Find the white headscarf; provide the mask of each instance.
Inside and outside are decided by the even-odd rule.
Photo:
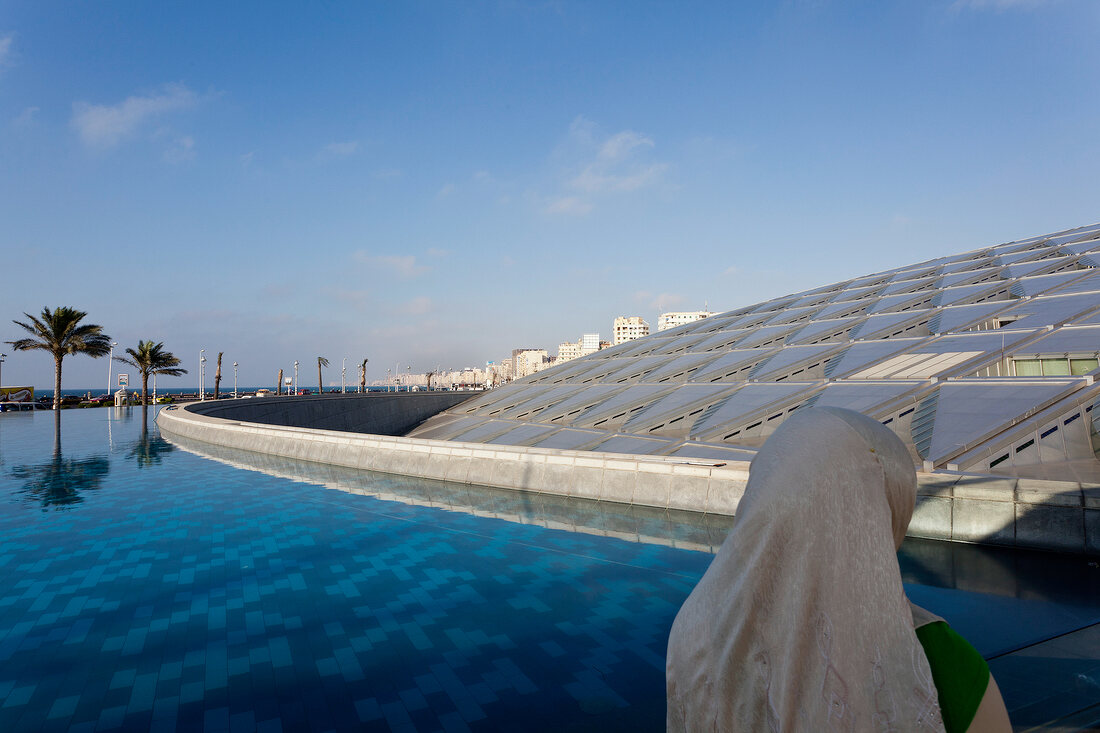
[[[799,410],[772,435],[752,463],[749,480],[733,529],[709,568],[678,613],[670,635],[667,659],[668,727],[669,731],[943,731],[943,725],[928,662],[915,635],[911,611],[903,589],[896,555],[916,503],[913,462],[901,441],[878,422],[854,412],[829,407]]]

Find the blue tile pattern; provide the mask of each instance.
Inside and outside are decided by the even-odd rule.
[[[674,614],[712,557],[660,544],[681,541],[712,548],[726,529],[714,520],[353,471],[250,454],[210,452],[217,460],[184,450],[141,427],[140,412],[63,411],[57,435],[53,413],[6,413],[0,417],[0,731],[108,730],[319,731],[663,730],[664,650]],[[910,597],[946,618],[990,658],[1016,722],[1042,724],[1100,702],[1100,572],[1089,558],[908,540],[898,558]],[[404,503],[401,498],[441,500],[451,511]],[[475,516],[489,508],[531,523]],[[355,492],[372,491],[399,499],[388,502]],[[575,524],[577,533],[538,525]],[[603,531],[641,540],[633,542],[598,534]]]
[[[153,433],[141,438],[140,417],[107,425],[104,411],[62,413],[62,456],[52,456],[52,413],[5,414],[0,432],[0,730],[229,730],[660,730],[663,725],[663,652],[672,617],[710,560],[710,555],[387,502],[228,467],[172,448]],[[91,463],[97,470],[67,479],[49,475]]]

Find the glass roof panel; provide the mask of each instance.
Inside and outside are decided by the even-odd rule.
[[[495,436],[496,434],[504,432],[513,427],[516,423],[506,420],[489,420],[477,426],[459,433],[454,434],[448,437],[448,440],[460,442],[483,442],[488,438]]]
[[[977,331],[946,335],[933,339],[921,344],[919,349],[913,350],[928,354],[935,353],[939,354],[963,352],[1000,352],[1003,344],[1007,347],[1034,335],[1036,330],[1016,330],[1014,323],[1011,328],[1000,329],[993,331]]]
[[[829,406],[850,409],[873,417],[877,415],[879,409],[908,395],[914,395],[923,389],[928,388],[929,384],[927,380],[899,380],[878,381],[864,380],[857,382],[830,382],[807,403],[813,406]]]
[[[927,277],[933,276],[939,274],[941,265],[938,261],[930,266],[914,268],[899,272],[889,279],[891,283],[916,280]]]
[[[1023,345],[1019,348],[1012,351],[1012,356],[1019,357],[1026,355],[1078,354],[1094,354],[1100,351],[1100,326],[1077,326],[1075,327],[1062,327],[1036,340]]]
[[[1084,293],[1065,295],[1047,295],[1029,299],[999,315],[999,319],[1017,318],[1011,328],[1034,329],[1062,323],[1090,312],[1100,307],[1100,303],[1094,294]]]
[[[1093,252],[1100,250],[1100,239],[1092,239],[1082,242],[1067,244],[1062,246],[1061,251],[1072,255],[1076,255]]]
[[[606,431],[566,428],[556,431],[530,445],[534,447],[564,450],[579,450],[606,437]]]
[[[780,340],[788,334],[793,332],[799,328],[799,325],[786,324],[782,325],[762,327],[754,330],[739,340],[733,345],[735,349],[756,348]]]
[[[1057,295],[1087,292],[1094,292],[1100,290],[1100,272],[1092,272],[1084,278],[1060,288],[1054,294],[1059,294]]]
[[[669,394],[661,398],[646,408],[637,412],[626,421],[622,429],[627,432],[640,432],[662,421],[680,416],[694,409],[715,402],[737,388],[727,384],[685,384]]]
[[[999,254],[994,257],[994,261],[998,264],[1003,265],[1009,265],[1038,259],[1048,253],[1047,247],[1039,247],[1005,254]]]
[[[664,381],[672,383],[684,383],[696,371],[703,368],[720,357],[719,353],[703,353],[701,354],[687,354],[679,356],[663,367],[645,375],[644,381],[648,383],[658,383]]]
[[[997,279],[1004,268],[999,266],[966,271],[942,276],[939,280],[938,285],[941,289],[979,282],[990,281]]]
[[[1009,285],[1002,280],[986,282],[942,289],[934,301],[935,305],[945,306],[957,304],[959,305],[971,303],[988,298],[1001,290],[1008,291]]]
[[[795,403],[808,397],[822,383],[792,382],[747,383],[715,407],[705,412],[691,429],[692,437],[709,438],[737,428],[747,419],[764,410],[770,411],[782,406]]]
[[[945,307],[938,312],[934,330],[940,333],[952,332],[990,318],[995,314],[1011,307],[1011,301],[995,301],[985,303]]]
[[[911,322],[918,322],[930,319],[934,313],[934,309],[922,309],[920,310],[878,314],[869,317],[856,329],[849,335],[853,339],[871,339],[883,337]]]
[[[490,444],[517,445],[526,444],[533,440],[550,432],[558,430],[558,426],[554,426],[526,423],[516,425],[513,429],[506,433],[497,436],[487,441]]]
[[[574,419],[572,424],[583,425],[589,425],[620,413],[628,413],[642,409],[676,387],[667,385],[635,384],[592,407]]]
[[[583,413],[579,412],[610,397],[625,389],[624,385],[593,384],[585,386],[581,391],[547,407],[536,415],[539,422],[547,422],[560,418],[559,423],[568,424],[576,417]]]
[[[908,338],[899,338],[895,339],[867,341],[855,343],[848,347],[842,355],[833,358],[825,368],[826,376],[832,378],[842,378],[850,374],[861,371],[872,364],[886,359],[904,350],[922,343],[928,339]]]
[[[1046,378],[1035,381],[1025,381],[1018,379],[993,382],[944,382],[938,387],[931,439],[925,457],[936,462],[965,451],[979,440],[1009,426],[1022,415],[1030,414],[1075,388],[1085,385],[1084,380],[1068,380]]]
[[[873,286],[847,289],[839,293],[830,301],[831,303],[848,302],[873,297],[884,288],[883,284]]]
[[[531,394],[530,399],[523,400],[514,406],[501,411],[498,416],[504,418],[517,418],[544,408],[549,405],[563,401],[572,395],[578,393],[587,387],[574,384],[566,384],[552,387],[550,389]]]
[[[786,342],[789,345],[808,343],[821,338],[830,337],[834,334],[845,332],[849,334],[862,319],[861,315],[846,318],[819,320],[810,323],[803,328],[787,337]]]
[[[1013,283],[1012,293],[1020,297],[1039,295],[1072,283],[1087,276],[1089,271],[1083,270],[1071,270],[1069,271],[1021,278]]]
[[[832,319],[842,317],[848,317],[858,315],[868,310],[874,301],[862,301],[856,302],[835,303],[827,306],[818,313],[816,317],[817,320]]]
[[[1077,261],[1077,257],[1053,257],[1012,265],[1005,266],[1002,271],[1001,276],[1005,278],[1017,278],[1040,274],[1070,267]]]
[[[928,307],[938,291],[932,290],[924,290],[915,292],[882,297],[868,312],[873,313],[884,313],[905,310],[910,310],[917,307]]]
[[[637,455],[648,455],[669,447],[676,441],[668,439],[653,438],[632,436],[616,435],[593,448],[594,451]]]
[[[670,339],[666,339],[656,348],[645,352],[651,355],[664,355],[665,359],[669,355],[688,350],[695,351],[694,345],[706,340],[710,337],[706,334],[687,334],[681,337]]]
[[[728,375],[738,372],[743,372],[743,379],[747,374],[747,370],[753,365],[768,358],[780,349],[758,349],[736,350],[727,352],[691,377],[688,382],[708,382],[724,378]]]
[[[646,373],[661,367],[675,359],[677,357],[666,355],[648,356],[631,359],[619,369],[606,375],[601,379],[601,383],[620,383],[628,380],[642,378]]]
[[[880,295],[885,296],[895,295],[914,292],[927,289],[933,287],[936,283],[938,278],[933,277],[915,280],[903,281],[892,283],[883,289]]]
[[[820,306],[796,308],[789,308],[779,313],[765,323],[768,325],[776,325],[808,320],[816,311],[821,310]]]
[[[845,347],[839,344],[820,344],[818,345],[786,346],[769,360],[758,365],[753,369],[750,375],[751,379],[767,379],[780,376],[799,366],[821,360],[830,353],[838,352]]]
[[[975,258],[952,262],[944,265],[941,270],[941,275],[945,276],[958,273],[986,268],[992,264],[992,258],[984,255]]]
[[[487,421],[487,418],[476,416],[448,416],[455,418],[450,420],[442,419],[430,425],[426,425],[422,428],[412,432],[410,436],[421,439],[446,440],[453,436],[469,430]]]
[[[747,329],[740,329],[729,331],[720,331],[710,335],[704,340],[693,345],[692,352],[704,352],[721,350],[727,348],[733,343],[744,337],[751,332]]]
[[[752,450],[691,441],[684,444],[668,455],[679,457],[707,459],[734,462],[751,461],[757,454]]]

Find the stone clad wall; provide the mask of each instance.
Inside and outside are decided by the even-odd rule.
[[[327,464],[464,483],[647,506],[734,515],[748,479],[749,463],[546,449],[433,440],[261,424],[222,419],[185,408],[163,409],[156,420],[162,431],[217,445]],[[918,474],[918,499],[908,536],[964,542],[1086,553],[1100,553],[1100,486],[1075,483],[939,472]]]
[[[360,469],[622,503],[733,515],[748,477],[748,462],[727,463],[702,459],[643,456],[430,440],[258,424],[226,420],[178,408],[161,410],[156,421],[163,432],[225,446],[287,457]]]

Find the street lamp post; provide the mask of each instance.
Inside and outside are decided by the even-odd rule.
[[[108,396],[112,393],[111,387],[113,364],[113,349],[118,343],[112,341],[110,345],[109,355],[108,372],[107,392]]]
[[[293,384],[294,392],[294,396],[297,396],[298,392],[297,385],[298,372],[299,362],[296,360],[294,363],[294,380]]]
[[[238,367],[238,363],[234,361],[233,365],[234,369],[234,399],[237,399],[238,396],[237,391],[237,383]]]
[[[342,359],[341,382],[341,393],[346,395],[346,356]]]
[[[199,387],[200,401],[204,399],[204,381],[203,366],[205,362],[204,349],[200,349],[200,354],[198,374],[199,380]]]

